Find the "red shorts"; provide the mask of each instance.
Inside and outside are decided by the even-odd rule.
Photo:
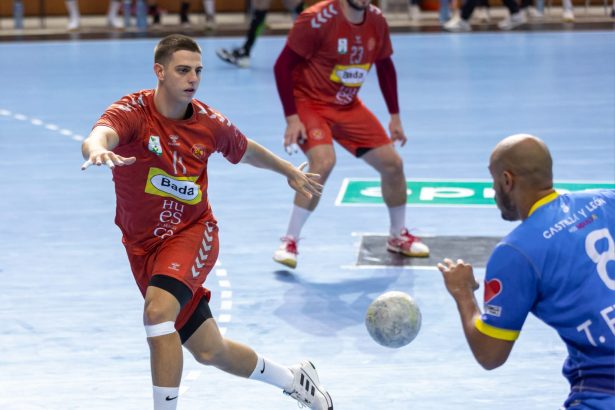
[[[219,253],[218,228],[214,222],[205,222],[192,225],[166,239],[149,253],[144,255],[138,255],[133,253],[127,248],[128,257],[134,277],[141,292],[144,297],[151,278],[155,275],[162,275],[174,278],[188,287],[192,293],[192,298],[182,307],[174,325],[177,330],[181,329],[194,312],[202,298],[210,299],[210,291],[203,286],[209,272],[213,269]]]
[[[390,144],[391,141],[383,127],[373,113],[367,109],[360,99],[348,106],[335,106],[318,104],[304,100],[297,100],[296,104],[299,117],[306,128],[307,136],[307,141],[300,141],[299,145],[303,152],[307,152],[314,146],[325,144],[331,145],[334,139],[354,156],[359,157],[371,149]]]

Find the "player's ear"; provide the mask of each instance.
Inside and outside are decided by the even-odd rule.
[[[511,172],[507,171],[503,171],[502,175],[502,179],[504,183],[503,185],[506,191],[506,192],[510,192],[513,189],[514,185],[514,176]]]
[[[163,65],[159,63],[155,63],[153,67],[155,73],[158,80],[160,81],[164,80],[164,67]]]

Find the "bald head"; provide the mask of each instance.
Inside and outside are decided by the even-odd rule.
[[[515,134],[504,139],[498,143],[491,154],[489,167],[493,173],[499,174],[505,171],[509,172],[518,178],[519,182],[527,188],[535,190],[542,190],[552,188],[552,159],[549,151],[545,143],[537,137],[527,134]]]

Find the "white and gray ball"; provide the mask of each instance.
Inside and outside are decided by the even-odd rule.
[[[365,324],[370,335],[376,342],[383,346],[393,348],[398,348],[409,344],[417,335],[421,326],[421,313],[419,307],[412,297],[403,292],[395,291],[391,291],[381,295],[372,302],[368,308],[365,319]]]

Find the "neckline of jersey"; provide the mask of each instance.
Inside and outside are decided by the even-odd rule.
[[[555,191],[540,199],[533,204],[528,214],[528,217],[532,215],[537,209],[556,199],[559,195],[560,194],[556,191]]]

